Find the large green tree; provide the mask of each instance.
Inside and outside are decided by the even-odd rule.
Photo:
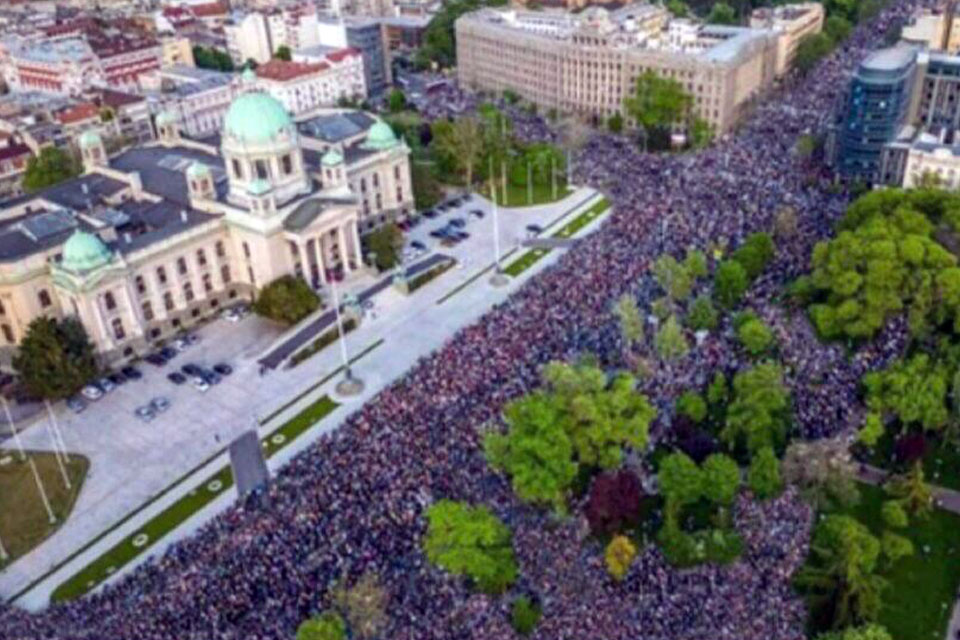
[[[947,396],[950,383],[950,372],[946,365],[923,353],[917,353],[907,360],[898,360],[882,370],[869,372],[863,376],[867,407],[881,424],[887,417],[894,417],[905,427],[916,425],[926,430],[939,431],[946,425],[951,416],[947,402]]]
[[[695,503],[704,495],[704,475],[702,471],[691,458],[682,452],[675,452],[668,455],[661,460],[657,476],[661,495],[672,505],[677,507]]]
[[[859,493],[857,486],[857,464],[852,460],[847,443],[835,438],[805,442],[801,441],[792,442],[787,448],[781,466],[782,475],[786,482],[797,487],[805,499],[818,509],[848,508],[859,500]]]
[[[735,307],[739,302],[749,286],[749,280],[746,270],[737,260],[725,260],[718,265],[714,274],[714,297],[721,306],[728,309]]]
[[[442,500],[430,506],[426,515],[428,526],[423,542],[425,552],[430,562],[454,574],[469,576],[480,590],[489,593],[501,593],[517,579],[518,571],[512,547],[512,533],[486,506],[475,507],[466,503]]]
[[[635,122],[646,130],[661,129],[668,129],[675,124],[682,122],[688,117],[692,104],[692,98],[684,89],[682,84],[671,78],[665,78],[652,71],[646,71],[637,78],[634,94],[624,99],[624,107],[626,112]]]
[[[614,313],[617,318],[624,347],[629,350],[644,340],[644,321],[637,304],[636,298],[629,294],[623,294],[614,305]]]
[[[30,323],[12,363],[31,395],[46,399],[60,399],[70,396],[90,381],[98,373],[93,347],[82,324],[76,318],[68,317],[60,321],[41,315]]]
[[[387,271],[397,265],[404,240],[402,233],[395,223],[388,223],[367,234],[364,238],[367,251],[375,254],[375,264],[380,271]]]
[[[472,187],[474,179],[476,166],[480,160],[485,147],[484,138],[484,128],[480,120],[474,117],[465,116],[457,119],[453,122],[438,122],[433,125],[433,138],[431,147],[434,153],[440,156],[442,160],[463,176],[464,182],[468,190]]]
[[[289,326],[298,323],[320,307],[320,300],[316,293],[300,278],[290,275],[280,277],[262,288],[253,305],[254,311],[260,315]]]
[[[783,375],[779,366],[772,363],[763,363],[752,368],[738,372],[733,380],[733,399],[727,409],[726,422],[720,433],[721,438],[732,446],[742,441],[750,452],[755,452],[766,446],[776,446],[784,441],[790,415],[790,394],[783,382]]]
[[[23,180],[23,189],[28,192],[34,192],[62,182],[78,175],[80,171],[79,163],[66,151],[52,146],[41,148],[39,155],[33,156],[28,160]]]
[[[729,506],[733,502],[740,484],[740,471],[735,461],[723,454],[712,454],[706,458],[701,466],[703,477],[703,496],[718,506]]]
[[[689,344],[683,332],[683,330],[675,315],[671,315],[658,330],[654,339],[655,347],[660,358],[667,361],[674,361],[684,356],[689,350]]]
[[[735,9],[721,0],[714,3],[706,20],[709,24],[732,25],[737,24],[737,17]]]
[[[756,496],[761,499],[767,499],[772,498],[779,494],[782,489],[782,482],[780,472],[780,464],[772,447],[766,446],[755,452],[751,460],[748,472],[748,484]]]

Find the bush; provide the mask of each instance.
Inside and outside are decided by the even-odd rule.
[[[346,640],[346,629],[344,621],[341,616],[334,612],[326,612],[318,617],[304,621],[299,627],[296,634],[296,640]]]
[[[605,551],[605,561],[608,572],[615,580],[620,581],[625,578],[637,553],[636,546],[625,536],[621,535],[617,535],[612,538]]]
[[[262,289],[253,305],[253,309],[257,314],[289,326],[295,324],[308,316],[320,307],[320,301],[316,293],[301,279],[288,274],[277,279],[266,286]]]
[[[699,295],[691,304],[686,319],[688,327],[694,331],[715,329],[718,323],[719,315],[712,302],[709,296],[703,295]]]
[[[732,258],[743,266],[748,278],[752,280],[759,276],[767,265],[774,257],[775,247],[771,235],[762,231],[749,235],[744,242],[734,253]]]
[[[770,349],[774,341],[773,335],[770,329],[759,319],[750,319],[739,327],[737,331],[737,335],[739,340],[748,353],[755,356],[765,353]]]
[[[452,259],[441,264],[439,264],[416,276],[408,282],[408,293],[412,293],[434,279],[438,277],[453,267],[456,262]]]
[[[752,457],[748,473],[748,482],[751,489],[759,499],[769,499],[779,494],[782,489],[782,482],[780,474],[779,463],[772,447],[763,447]]]
[[[727,260],[720,263],[716,270],[714,278],[714,295],[721,306],[729,309],[735,307],[739,303],[749,284],[747,272],[740,262],[735,260]]]
[[[706,403],[701,395],[693,391],[688,390],[679,397],[676,402],[676,409],[679,414],[685,415],[691,419],[694,423],[699,423],[703,421],[707,414],[707,408]]]
[[[586,515],[594,534],[608,534],[621,530],[624,525],[635,523],[639,516],[640,501],[642,497],[641,485],[636,475],[629,471],[622,470],[615,472],[606,472],[601,474],[594,480],[586,509]]]
[[[523,635],[528,635],[534,630],[542,614],[541,608],[527,596],[519,596],[512,601],[511,610],[511,624],[515,631]]]

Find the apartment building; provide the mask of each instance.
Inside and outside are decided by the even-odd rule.
[[[362,55],[358,50],[348,48],[329,52],[315,62],[299,62],[274,59],[258,67],[256,73],[258,86],[279,100],[296,117],[319,108],[336,106],[341,99],[363,100],[367,96]]]
[[[821,32],[824,24],[825,13],[822,5],[816,1],[802,3],[759,8],[752,12],[749,24],[750,28],[771,30],[778,34],[777,57],[777,76],[782,75],[788,71],[792,64],[799,44],[804,38]]]

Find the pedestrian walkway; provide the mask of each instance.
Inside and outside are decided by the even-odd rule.
[[[935,500],[938,506],[947,511],[960,515],[960,492],[947,488],[930,485]],[[892,474],[885,470],[869,465],[862,464],[860,468],[859,477],[862,482],[877,486],[881,486]],[[960,640],[960,594],[956,594],[952,615],[947,631],[946,640]]]

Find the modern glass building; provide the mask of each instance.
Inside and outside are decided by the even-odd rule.
[[[836,136],[837,167],[841,174],[873,183],[878,181],[881,155],[884,145],[895,138],[900,128],[909,121],[915,79],[917,74],[917,48],[901,44],[894,47],[878,51],[868,57],[859,67],[851,79],[842,121]]]

